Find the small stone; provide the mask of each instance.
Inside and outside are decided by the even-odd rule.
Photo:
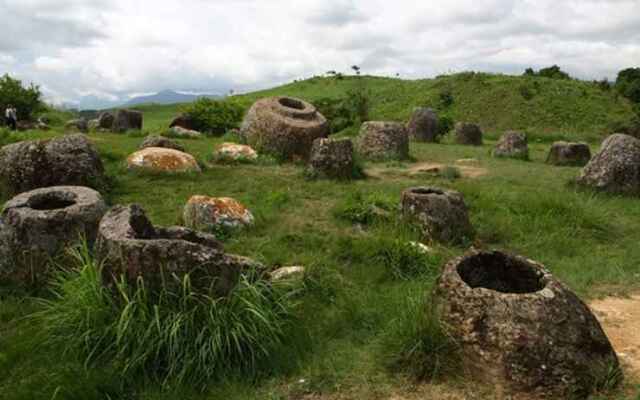
[[[258,157],[257,153],[254,149],[247,145],[243,145],[234,143],[221,143],[216,150],[213,155],[215,160],[223,162],[226,161],[238,161],[249,162],[256,161]]]
[[[288,267],[282,267],[272,272],[271,273],[271,280],[275,282],[280,281],[300,279],[303,278],[305,272],[305,268],[301,266],[292,266]]]
[[[591,154],[589,145],[585,143],[578,143],[559,141],[553,143],[548,155],[546,162],[549,164],[563,166],[584,166],[591,160]]]
[[[493,152],[493,157],[504,158],[514,158],[526,160],[529,158],[528,140],[525,133],[513,131],[509,131],[503,135],[497,144]]]
[[[155,172],[182,173],[180,172],[201,172],[201,169],[194,157],[189,154],[176,150],[167,148],[147,147],[134,153],[128,157],[127,161],[129,169],[140,169]]]
[[[407,130],[402,124],[395,122],[370,121],[362,124],[356,145],[358,153],[367,159],[376,161],[381,160],[404,160],[409,158],[409,142]]]
[[[231,198],[223,197],[218,198],[199,195],[195,195],[190,198],[184,208],[183,213],[183,219],[186,226],[193,229],[216,232],[218,228],[229,228],[234,229],[247,227],[254,224],[254,217],[250,211],[243,205],[236,200]]]
[[[472,145],[479,146],[483,144],[483,136],[482,131],[479,126],[475,124],[462,122],[455,123],[455,139],[456,143],[464,145]]]

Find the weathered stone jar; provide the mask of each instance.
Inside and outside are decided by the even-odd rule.
[[[501,395],[517,398],[540,398],[557,399],[586,397],[594,388],[596,380],[615,375],[619,370],[618,359],[608,339],[590,310],[577,296],[551,275],[543,265],[525,258],[496,251],[490,252],[473,251],[446,264],[435,288],[434,300],[445,329],[460,346],[466,370],[485,382],[493,383]]]
[[[141,130],[143,125],[143,113],[139,111],[121,109],[116,111],[111,128],[113,132],[117,133],[121,133],[125,132],[129,130]]]
[[[7,202],[0,218],[0,277],[7,280],[28,284],[39,282],[47,278],[46,269],[50,258],[59,255],[66,247],[85,239],[91,246],[96,238],[99,223],[107,208],[99,193],[89,188],[72,186],[58,186],[38,189],[20,194]]]
[[[438,142],[439,138],[438,125],[439,121],[436,112],[430,108],[419,107],[415,109],[407,125],[408,135],[413,139],[420,142]]]
[[[523,132],[507,131],[501,138],[497,144],[493,152],[493,156],[499,158],[512,158],[525,160],[529,160],[529,152],[527,135]]]
[[[455,141],[457,144],[468,145],[472,145],[479,146],[483,144],[483,135],[482,131],[479,126],[475,124],[462,122],[458,122],[455,126]]]
[[[591,154],[589,145],[585,143],[578,143],[559,141],[553,143],[547,158],[546,163],[561,166],[583,166],[587,164],[591,158]]]
[[[96,188],[101,188],[105,182],[103,165],[97,151],[86,136],[82,134],[72,134],[49,140],[42,140],[26,141],[8,145],[0,148],[0,190],[11,195],[43,187],[66,185],[86,186]]]
[[[403,160],[409,158],[409,139],[407,131],[404,125],[396,122],[374,121],[369,121],[362,124],[356,145],[358,153],[367,159],[375,161],[393,160]]]
[[[326,119],[312,104],[296,98],[288,97],[273,97],[258,100],[250,109],[244,119],[241,129],[241,135],[247,142],[251,146],[259,152],[268,154],[285,160],[308,160],[313,142],[317,138],[327,137],[329,133],[329,126]]]
[[[260,264],[248,258],[225,253],[220,242],[214,236],[182,227],[154,227],[140,206],[134,204],[127,206],[115,206],[104,217],[100,223],[95,249],[97,260],[105,265],[103,270],[106,282],[111,282],[123,275],[130,284],[136,284],[138,277],[142,277],[149,288],[154,290],[167,283],[175,282],[170,277],[176,275],[181,281],[188,273],[194,288],[212,288],[221,295],[228,293],[236,284],[242,272],[253,268],[262,269]]]
[[[427,242],[434,241],[459,244],[473,237],[474,233],[463,197],[459,192],[432,187],[414,187],[403,191],[401,200],[403,216],[420,224],[423,234],[423,241]]]
[[[345,180],[353,178],[354,168],[353,143],[348,139],[338,139],[322,138],[314,141],[309,164],[309,172],[314,177],[334,179],[343,179]]]
[[[577,180],[579,185],[602,191],[616,194],[635,195],[640,195],[640,140],[631,136],[622,134],[613,134],[604,140],[600,150],[583,169]]]

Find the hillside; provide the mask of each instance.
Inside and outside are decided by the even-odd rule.
[[[219,98],[222,96],[216,95],[199,95],[179,93],[172,90],[165,90],[155,94],[144,96],[138,96],[131,99],[125,103],[125,106],[131,106],[143,104],[166,104],[185,103],[193,101],[200,97]]]

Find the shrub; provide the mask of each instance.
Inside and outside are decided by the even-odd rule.
[[[0,147],[1,147],[5,145],[17,142],[21,140],[18,136],[7,129],[5,128],[0,127]]]
[[[567,80],[571,79],[570,75],[566,72],[562,71],[560,67],[555,65],[549,67],[543,68],[536,72],[531,68],[526,68],[524,75],[527,76],[534,76],[545,77],[553,79]]]
[[[391,371],[406,373],[419,380],[433,381],[460,374],[462,365],[458,344],[453,341],[446,333],[441,325],[435,309],[421,290],[415,295],[407,297],[405,304],[397,309],[401,311],[399,317],[392,321],[384,333],[380,348],[386,365]]]
[[[228,296],[221,298],[215,297],[210,293],[198,293],[193,290],[188,276],[178,283],[179,290],[169,290],[167,285],[157,292],[149,292],[141,278],[135,286],[129,286],[122,278],[113,289],[103,285],[101,269],[90,256],[86,247],[73,252],[78,262],[78,268],[62,271],[54,282],[52,300],[40,300],[42,309],[32,317],[42,326],[48,344],[79,353],[87,365],[101,364],[109,360],[125,377],[141,375],[167,383],[171,382],[180,383],[189,382],[203,387],[208,381],[236,374],[254,376],[273,367],[273,360],[284,344],[292,321],[291,291],[272,286],[252,275],[244,276]],[[286,351],[296,350],[294,345],[288,347]]]
[[[447,109],[452,106],[454,102],[454,98],[452,93],[450,90],[446,89],[441,91],[438,96],[439,96],[440,109]]]
[[[616,90],[625,97],[635,103],[640,103],[640,68],[628,68],[619,72],[617,78],[615,86]]]
[[[525,100],[529,101],[529,100],[533,99],[534,95],[534,93],[529,89],[528,85],[527,85],[524,84],[519,86],[519,91],[521,95]]]
[[[334,209],[334,216],[339,219],[345,220],[354,223],[366,224],[371,224],[377,221],[389,221],[392,217],[392,212],[396,207],[396,201],[378,193],[374,193],[364,194],[360,192],[355,192],[348,197],[343,203]]]
[[[9,104],[13,105],[17,109],[18,119],[25,120],[31,119],[32,115],[44,109],[44,105],[41,99],[41,93],[39,87],[33,84],[25,88],[21,81],[12,78],[6,74],[0,78],[0,110],[2,110],[2,117],[4,117],[4,111]]]
[[[453,166],[444,166],[440,171],[439,169],[438,175],[439,177],[450,180],[455,180],[460,178],[461,177],[461,173],[459,169],[457,167]]]
[[[454,119],[446,115],[441,115],[438,119],[438,133],[437,131],[438,136],[443,136],[447,134],[453,129],[455,124]]]
[[[244,111],[243,107],[236,103],[229,101],[214,100],[209,98],[200,98],[181,109],[182,112],[187,115],[193,120],[195,129],[201,132],[219,135],[224,135],[229,129],[237,128],[241,122]]]
[[[364,88],[359,86],[358,88],[348,91],[345,97],[339,98],[322,98],[313,102],[320,113],[328,119],[331,133],[336,133],[357,125],[369,119],[370,99],[370,93]]]

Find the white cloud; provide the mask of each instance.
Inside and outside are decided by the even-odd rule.
[[[0,0],[0,12],[3,17],[3,33],[0,37],[0,67],[24,80],[42,84],[48,96],[59,101],[71,101],[83,96],[102,98],[124,98],[133,93],[148,93],[170,88],[185,91],[225,93],[231,88],[241,91],[287,81],[331,70],[347,71],[352,64],[362,65],[364,73],[422,77],[467,69],[489,69],[495,72],[520,72],[527,66],[538,67],[557,64],[574,75],[585,78],[614,78],[617,70],[636,65],[640,59],[640,0],[470,0],[417,2],[410,0],[308,0],[300,3],[287,0],[185,0],[179,3],[167,0]]]

